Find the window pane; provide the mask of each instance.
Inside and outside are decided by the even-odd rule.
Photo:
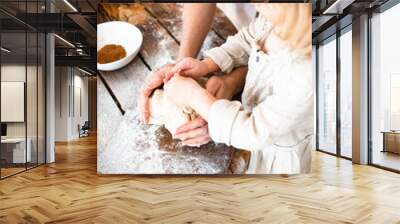
[[[371,79],[372,97],[371,101],[372,107],[371,115],[372,121],[372,163],[393,169],[400,170],[400,118],[399,113],[400,91],[400,64],[398,60],[398,55],[400,51],[400,46],[398,41],[400,40],[400,33],[393,27],[397,27],[400,20],[400,3],[384,12],[373,16],[371,20],[372,30],[372,75]]]
[[[37,59],[37,32],[28,32],[27,35],[28,40],[27,43],[28,52],[27,73],[27,78],[26,82],[27,88],[27,105],[26,109],[27,113],[27,139],[29,144],[28,147],[31,151],[30,156],[31,158],[27,164],[28,168],[32,167],[37,165],[37,133],[38,129],[37,124],[37,90]]]
[[[340,107],[341,135],[341,155],[351,158],[352,156],[352,34],[351,30],[343,34],[340,38],[340,70],[341,68],[340,77]]]
[[[393,130],[400,130],[400,73],[398,74],[391,74],[390,85],[390,129]]]
[[[1,50],[1,114],[2,130],[1,151],[1,172],[2,178],[25,170],[25,163],[30,161],[30,146],[29,141],[26,141],[26,130],[25,109],[26,73],[26,32],[1,33],[1,46],[6,50]]]
[[[337,41],[333,40],[323,45],[320,45],[318,49],[319,64],[318,73],[318,144],[318,148],[321,150],[333,153],[336,153],[336,42]]]

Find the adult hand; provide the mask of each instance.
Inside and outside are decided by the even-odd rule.
[[[216,76],[214,75],[207,80],[206,86],[205,86],[207,91],[218,99],[226,99],[231,100],[234,95],[234,88],[227,83],[225,76]]]
[[[148,123],[150,114],[149,105],[149,98],[153,91],[155,89],[162,85],[166,74],[168,72],[174,67],[174,64],[167,64],[160,68],[156,71],[147,76],[144,84],[139,94],[138,105],[137,105],[139,112],[139,117],[142,122],[147,123]]]

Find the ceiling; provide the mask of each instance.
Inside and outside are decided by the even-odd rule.
[[[56,33],[55,43],[56,65],[61,64],[66,64],[71,65],[68,61],[76,63],[72,66],[81,66],[78,61],[82,61],[82,67],[87,69],[94,73],[96,69],[96,33],[97,11],[97,0],[47,0],[47,5],[45,0],[0,0],[0,23],[2,34],[2,45],[12,51],[6,55],[10,60],[13,58],[25,61],[26,54],[28,59],[36,56],[37,46],[35,37],[41,33],[47,32]],[[44,47],[39,44],[39,48]]]
[[[312,32],[313,40],[313,44],[317,44],[336,33],[338,29],[339,30],[351,24],[353,18],[358,16],[363,13],[374,10],[390,0],[312,0],[313,8],[313,27]]]

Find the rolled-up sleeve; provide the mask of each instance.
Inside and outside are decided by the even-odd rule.
[[[218,65],[222,72],[228,73],[232,71],[236,67],[247,65],[249,59],[249,55],[251,50],[251,44],[255,38],[254,27],[254,21],[249,26],[244,28],[239,31],[236,35],[228,37],[225,43],[218,47],[213,48],[204,52],[204,56],[210,58]]]
[[[275,93],[259,104],[250,112],[244,110],[240,102],[221,100],[215,101],[210,110],[208,123],[210,136],[215,142],[224,143],[238,148],[253,149],[257,149],[267,144],[274,144],[277,139],[294,130],[304,128],[305,121],[307,125],[312,124],[313,114],[313,90],[311,82],[294,76],[282,80],[276,87],[279,88]]]
[[[232,128],[237,117],[241,110],[241,103],[237,101],[230,101],[223,99],[215,101],[211,107],[209,114],[209,131],[210,135],[215,142],[219,142],[224,143],[230,145],[230,137]]]

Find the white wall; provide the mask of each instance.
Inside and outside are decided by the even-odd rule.
[[[6,81],[4,82],[11,81],[26,82],[25,77],[27,68],[27,71],[30,86],[31,85],[36,85],[36,80],[31,79],[29,76],[33,73],[36,77],[36,67],[30,66],[25,67],[25,65],[14,65],[11,64],[7,65],[1,65],[1,81]],[[7,137],[25,137],[25,122],[7,122]],[[32,109],[36,110],[36,88],[28,88],[27,91],[27,103],[35,102],[34,104],[28,105]],[[27,116],[28,122],[34,121],[36,124],[36,118],[37,120],[36,113],[28,113]],[[34,126],[28,124],[28,128]],[[7,110],[7,108],[0,108],[3,110]],[[28,138],[29,136],[30,131],[28,129]],[[34,128],[36,129],[36,125]]]
[[[55,133],[55,141],[68,141],[76,139],[79,137],[78,128],[78,124],[83,125],[88,119],[88,78],[81,72],[75,68],[67,67],[56,67],[55,76],[56,81],[55,82]]]
[[[56,67],[55,70],[55,141],[68,141],[68,115],[69,117],[68,110],[69,107],[68,102],[69,98],[68,93],[68,88],[70,81],[70,77],[67,75],[69,70],[67,67]]]
[[[26,70],[25,65],[2,65],[1,68],[1,81],[18,81],[25,82],[25,75],[26,73],[25,68]],[[7,123],[7,137],[25,137],[25,123],[23,122],[10,122],[12,123]],[[1,108],[2,110],[6,110],[6,108]],[[30,68],[27,69],[30,70]]]
[[[73,96],[74,102],[74,107],[72,108],[72,112],[73,118],[71,121],[71,126],[73,127],[71,131],[71,135],[75,137],[78,137],[79,133],[77,128],[78,124],[83,125],[85,121],[88,121],[88,80],[87,76],[82,76],[82,72],[77,75],[76,74],[77,69],[76,71],[75,69],[74,81],[73,86],[74,86],[74,90],[73,94],[76,94]]]
[[[12,138],[25,138],[25,134],[29,140],[33,160],[31,161],[36,162],[36,158],[38,158],[40,163],[44,163],[45,138],[44,140],[45,133],[44,126],[45,126],[44,109],[44,98],[45,100],[44,91],[44,76],[41,66],[36,67],[31,65],[25,66],[25,64],[3,64],[1,67],[2,82],[12,81],[24,82],[26,85],[26,105],[22,109],[24,114],[26,112],[27,120],[22,122],[7,122],[7,137]],[[11,110],[11,108],[4,107],[0,110]],[[6,95],[1,97],[7,97]],[[38,157],[36,153],[39,153]]]
[[[1,68],[1,80],[4,81],[18,81],[25,82],[25,76],[26,72],[25,69],[25,65],[2,65]],[[25,123],[23,122],[10,122],[12,123],[7,123],[7,137],[25,137]],[[0,109],[4,110],[7,108],[2,108]]]

